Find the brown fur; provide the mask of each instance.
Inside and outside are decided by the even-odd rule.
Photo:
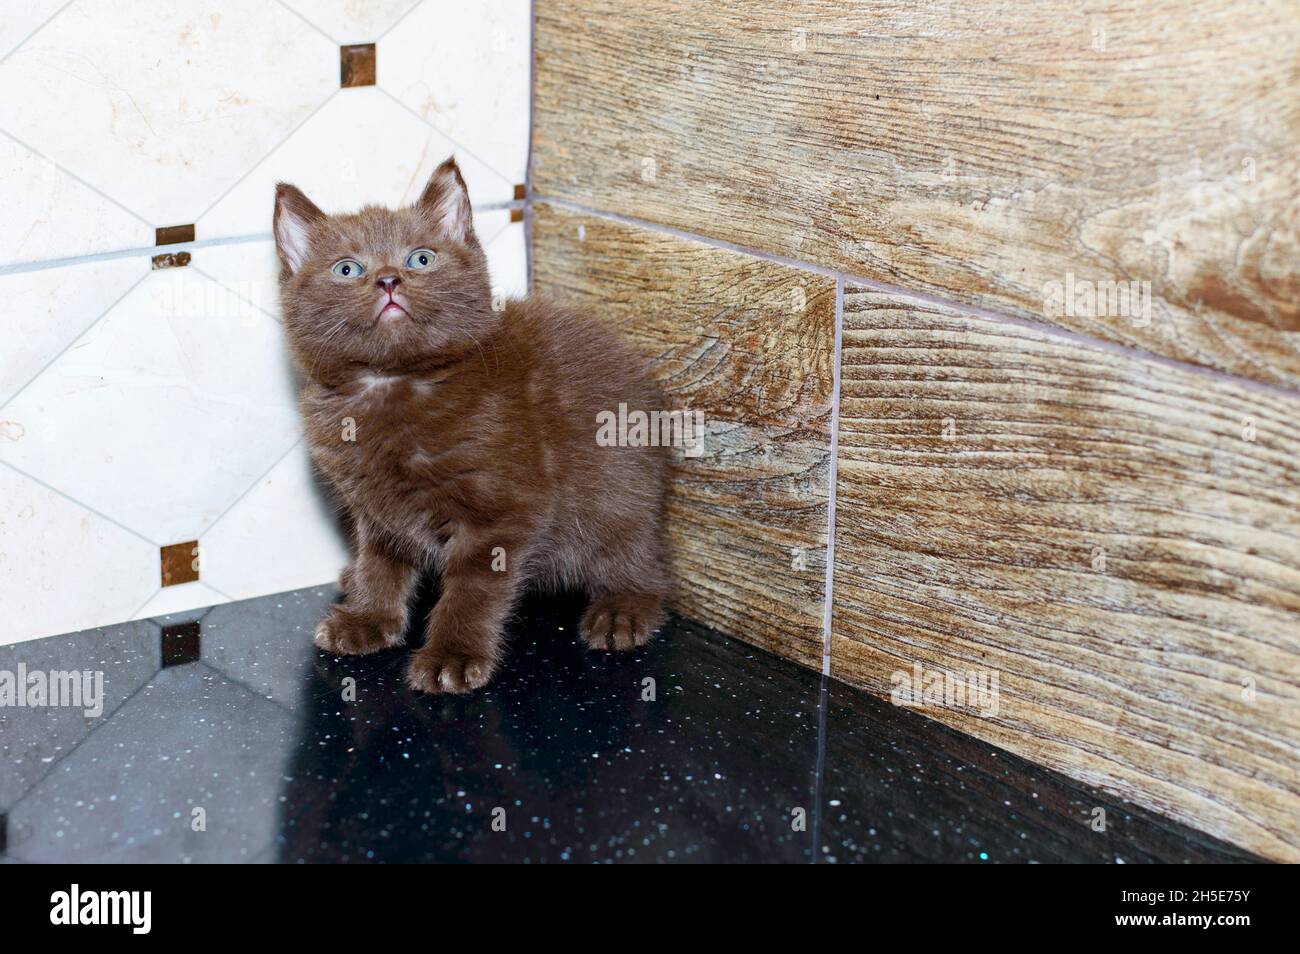
[[[424,692],[465,692],[486,685],[502,658],[502,631],[524,586],[583,587],[594,597],[580,628],[590,648],[624,650],[643,645],[662,623],[667,578],[661,529],[668,461],[662,447],[607,447],[596,443],[597,414],[620,406],[648,410],[663,407],[641,361],[611,331],[592,320],[535,300],[513,300],[494,312],[484,254],[473,231],[468,197],[453,159],[437,168],[418,203],[405,209],[366,208],[353,215],[326,216],[292,185],[277,186],[275,219],[284,321],[303,383],[301,406],[314,462],[339,495],[355,526],[353,559],[340,578],[345,597],[317,627],[316,645],[335,653],[366,653],[398,645],[408,624],[408,607],[420,572],[435,567],[442,575],[442,596],[428,619],[426,643],[411,657],[406,681]],[[407,268],[407,256],[418,247],[436,252],[432,268]],[[341,259],[354,259],[366,268],[362,277],[345,278],[330,271]],[[376,316],[395,277],[393,295],[407,312]]]

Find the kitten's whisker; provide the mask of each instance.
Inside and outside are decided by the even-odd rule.
[[[315,371],[316,360],[322,355],[324,347],[330,342],[335,332],[340,328],[343,322],[341,322],[330,329],[322,339],[316,343],[316,345],[308,356],[308,362],[310,371]]]
[[[349,318],[345,317],[326,333],[313,350],[307,361],[309,372],[314,374],[317,370],[316,363],[318,358],[322,357],[326,348],[348,322]]]
[[[485,372],[488,370],[485,353],[480,342],[478,340],[467,328],[463,332],[468,335],[478,348]]]

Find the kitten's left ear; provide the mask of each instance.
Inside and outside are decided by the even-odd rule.
[[[434,171],[416,204],[431,217],[439,231],[456,241],[468,244],[476,241],[473,229],[471,208],[466,186],[454,157],[448,157]]]
[[[299,270],[310,255],[310,239],[312,228],[327,216],[308,199],[302,191],[288,183],[278,183],[276,189],[273,229],[277,250],[282,264],[281,278],[286,279]]]

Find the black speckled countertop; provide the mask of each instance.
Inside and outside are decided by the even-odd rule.
[[[310,635],[336,593],[316,588],[222,605],[209,610],[0,647],[0,671],[99,670],[104,673],[104,712],[93,718],[74,708],[0,708],[0,862],[459,862],[492,861],[604,862],[723,861],[1183,862],[1257,860],[1250,855],[799,667],[679,619],[645,650],[618,656],[585,653],[573,637],[582,602],[566,598],[532,599],[519,612],[507,663],[489,689],[469,697],[417,697],[401,681],[405,651],[339,660],[316,651]],[[1097,806],[1107,811],[1104,833],[1089,826]]]

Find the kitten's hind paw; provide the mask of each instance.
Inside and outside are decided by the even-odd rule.
[[[317,625],[313,641],[318,648],[337,655],[363,655],[397,646],[402,643],[403,627],[401,620],[386,620],[356,613],[335,605],[328,616]]]
[[[592,602],[581,623],[580,632],[588,648],[598,651],[626,651],[645,645],[663,623],[665,616],[661,599],[657,596],[638,594],[605,596],[599,597]]]
[[[471,692],[485,686],[490,680],[496,668],[495,660],[487,656],[431,648],[427,645],[412,656],[406,672],[405,680],[408,686],[417,691],[433,694],[446,693],[461,694]]]

